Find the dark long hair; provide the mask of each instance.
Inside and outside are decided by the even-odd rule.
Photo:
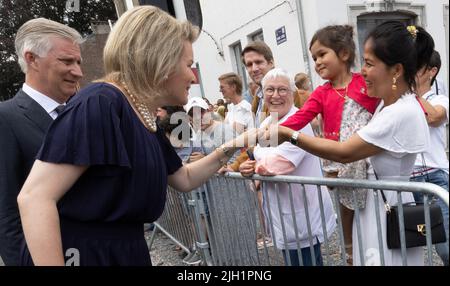
[[[372,31],[371,31],[364,42],[371,40],[373,45],[373,51],[377,58],[390,67],[400,63],[404,69],[404,78],[411,92],[416,89],[415,77],[418,70],[425,66],[428,67],[430,62],[431,57],[434,50],[434,41],[430,34],[421,27],[415,27],[418,33],[410,32],[406,25],[401,22],[395,21],[388,21],[379,25]]]

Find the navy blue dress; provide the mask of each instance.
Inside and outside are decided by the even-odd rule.
[[[37,158],[44,162],[89,166],[87,170],[57,204],[60,217],[61,234],[66,262],[75,257],[74,252],[78,251],[80,265],[152,265],[143,232],[143,223],[156,221],[164,209],[168,176],[176,172],[182,165],[181,161],[161,129],[154,133],[148,131],[139,119],[123,94],[114,86],[104,83],[95,83],[82,90],[73,98],[64,111],[51,125]],[[32,265],[32,259],[25,244],[22,251],[23,265]]]

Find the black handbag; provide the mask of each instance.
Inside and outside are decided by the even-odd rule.
[[[405,247],[408,248],[422,246],[426,246],[426,233],[424,204],[407,203],[409,204],[403,204],[403,211],[405,235]],[[387,243],[388,249],[397,249],[401,248],[400,237],[400,226],[398,212],[398,206],[389,206],[384,195],[383,191],[381,191],[387,210],[386,221],[387,227],[386,231],[387,235]],[[430,215],[430,222],[432,244],[440,243],[446,241],[443,216],[441,209],[436,203],[429,203]]]
[[[402,204],[403,212],[405,235],[405,247],[408,248],[422,246],[426,246],[425,207],[423,203],[405,203],[407,204]],[[400,235],[400,226],[398,212],[398,206],[389,206],[387,200],[383,191],[381,190],[382,197],[386,208],[386,223],[387,243],[388,249],[397,249],[401,248]],[[434,202],[428,203],[430,212],[430,223],[432,244],[446,242],[446,236],[444,226],[444,221],[441,208]],[[424,170],[426,165],[424,156],[421,153]],[[378,179],[376,172],[374,176]]]

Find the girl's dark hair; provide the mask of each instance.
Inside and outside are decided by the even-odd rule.
[[[391,67],[398,63],[402,64],[404,71],[404,78],[411,91],[416,89],[415,77],[418,70],[425,66],[429,66],[431,56],[434,50],[434,41],[430,34],[421,27],[416,27],[417,33],[408,31],[407,27],[404,23],[396,21],[387,21],[374,28],[374,30],[370,32],[365,41],[372,40],[372,48],[375,56],[388,66]]]
[[[333,50],[339,58],[340,53],[344,51],[348,53],[349,57],[346,63],[349,71],[355,64],[356,52],[356,48],[355,43],[353,38],[354,34],[353,26],[347,25],[332,25],[323,28],[317,31],[313,37],[310,43],[309,50],[317,40],[323,45]]]

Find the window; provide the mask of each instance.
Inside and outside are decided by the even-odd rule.
[[[249,41],[260,41],[264,42],[264,35],[262,30],[260,30],[252,34],[248,37]]]
[[[397,20],[404,21],[409,24],[416,24],[422,26],[426,26],[426,22],[425,4],[417,4],[410,1],[396,1],[386,0],[382,1],[374,0],[368,0],[363,3],[349,5],[349,22],[352,26],[357,27],[355,39],[357,42],[357,58],[356,71],[360,68],[363,50],[362,51],[364,39],[370,31],[375,25],[387,20]]]
[[[369,33],[373,29],[378,25],[384,22],[391,20],[395,20],[403,22],[408,25],[415,25],[417,21],[417,15],[410,12],[405,11],[403,12],[377,12],[365,14],[357,17],[357,23],[358,45],[360,58],[360,63],[364,62],[363,61],[364,42]]]
[[[234,71],[241,76],[243,83],[243,90],[247,90],[248,86],[246,74],[246,69],[241,60],[242,46],[240,42],[239,42],[235,44],[231,46],[230,45],[232,59],[232,63]]]

